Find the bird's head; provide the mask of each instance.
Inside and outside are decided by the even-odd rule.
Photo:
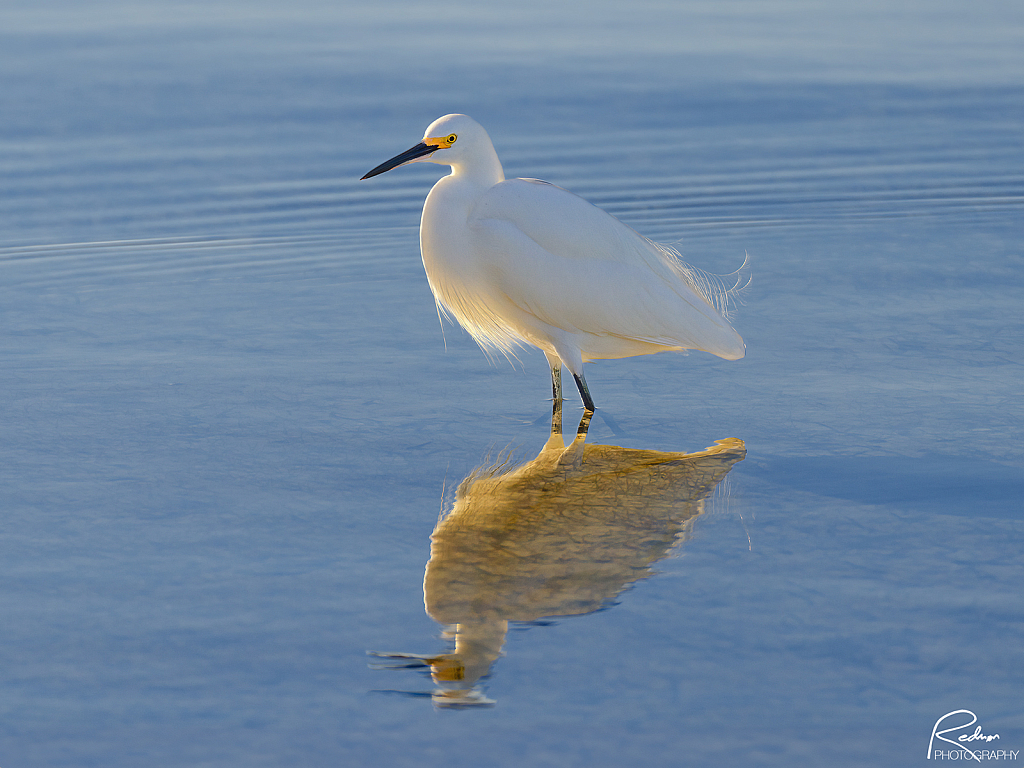
[[[493,154],[493,148],[489,137],[483,127],[470,117],[460,114],[450,114],[436,120],[427,127],[422,142],[377,166],[361,178],[366,179],[381,174],[399,166],[417,162],[430,162],[445,165],[458,165],[484,150]]]

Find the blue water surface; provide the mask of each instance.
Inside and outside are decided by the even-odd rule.
[[[0,16],[0,575],[0,766],[437,766],[924,765],[935,720],[968,709],[996,748],[1024,751],[1022,346],[1024,269],[1024,10],[1016,3],[610,3],[427,4],[72,2],[7,3]],[[367,651],[439,657],[457,652],[449,614],[425,612],[424,576],[439,515],[454,521],[479,467],[542,467],[549,434],[549,375],[538,351],[490,362],[460,328],[441,327],[417,254],[418,211],[440,167],[411,166],[359,183],[365,171],[417,142],[433,118],[465,111],[489,129],[508,176],[540,177],[578,193],[710,272],[730,273],[748,257],[752,280],[733,318],[749,349],[742,362],[669,354],[591,364],[586,375],[599,407],[585,444],[624,463],[742,440],[745,451],[723,475],[681,489],[655,527],[619,540],[617,530],[656,510],[656,474],[586,484],[592,459],[579,460],[581,528],[544,529],[556,511],[497,526],[483,512],[460,541],[480,565],[441,596],[472,595],[474,618],[512,622],[484,654],[480,679],[434,680],[422,660],[367,657]],[[536,617],[523,607],[537,585],[578,599]],[[521,563],[549,565],[545,535],[572,567],[549,583]],[[567,444],[582,412],[571,398],[563,415]],[[474,693],[455,707],[439,693],[462,687]],[[618,495],[588,507],[582,487]],[[486,593],[479,574],[509,579]]]

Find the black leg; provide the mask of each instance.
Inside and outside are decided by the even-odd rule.
[[[552,389],[553,399],[556,401],[562,401],[561,378],[561,363],[557,367],[552,365],[551,369]]]
[[[562,435],[562,411],[563,401],[561,389],[561,365],[551,367],[552,389],[553,398],[551,424],[551,434],[556,435]]]
[[[574,378],[582,399],[586,411],[592,412],[596,410],[593,400],[591,396],[585,380],[582,375],[573,374]]]

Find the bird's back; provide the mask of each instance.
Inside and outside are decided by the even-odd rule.
[[[485,262],[496,288],[521,311],[580,340],[584,359],[623,357],[666,349],[700,349],[730,360],[744,357],[744,342],[715,307],[714,288],[672,252],[647,239],[602,210],[562,188],[536,180],[514,179],[495,184],[480,197],[470,214],[469,227],[474,252]]]

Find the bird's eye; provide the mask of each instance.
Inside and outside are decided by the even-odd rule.
[[[452,134],[447,137],[447,141],[449,145],[453,144],[457,139],[457,135],[456,134]]]

